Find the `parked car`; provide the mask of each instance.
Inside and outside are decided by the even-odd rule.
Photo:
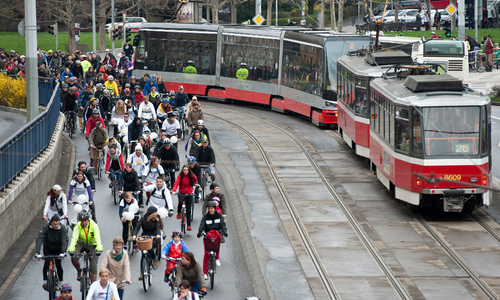
[[[147,21],[145,18],[139,17],[127,17],[125,25],[125,29],[128,31],[136,32],[138,31],[140,26]],[[123,26],[122,18],[120,18],[114,23],[121,27],[122,26]],[[112,26],[112,23],[108,23],[107,25],[106,23],[106,32],[109,32],[109,30]]]
[[[389,14],[384,17],[384,23],[394,23],[395,21],[395,11],[392,12],[394,13]],[[401,17],[408,11],[406,10],[399,10],[398,15],[398,22],[402,22],[401,19]]]

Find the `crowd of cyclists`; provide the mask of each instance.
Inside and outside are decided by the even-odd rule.
[[[192,204],[202,201],[202,218],[196,237],[206,236],[223,240],[228,236],[226,225],[226,203],[215,175],[215,155],[210,143],[209,132],[204,123],[204,116],[196,97],[189,98],[182,85],[175,91],[168,91],[160,76],[146,74],[140,79],[135,78],[127,64],[130,59],[125,52],[118,61],[108,50],[104,59],[99,60],[95,52],[85,56],[77,51],[67,59],[53,63],[56,55],[46,59],[46,63],[56,80],[60,80],[62,111],[68,113],[88,140],[89,160],[79,162],[73,174],[67,193],[57,184],[48,192],[43,217],[47,222],[37,238],[36,257],[40,260],[43,246],[43,255],[59,255],[62,260],[66,252],[70,257],[80,282],[82,275],[78,254],[84,249],[96,255],[90,260],[90,277],[92,282],[87,299],[123,299],[125,285],[132,283],[127,245],[129,225],[126,217],[129,212],[134,213],[132,239],[136,240],[140,235],[153,237],[153,246],[149,252],[154,262],[153,268],[158,269],[158,257],[169,258],[166,265],[164,280],[169,283],[172,269],[177,268],[175,283],[179,290],[177,299],[194,299],[205,294],[208,268],[208,251],[204,251],[203,265],[199,264],[182,239],[184,233],[177,229],[172,232],[172,240],[165,245],[160,254],[155,251],[162,242],[164,227],[162,212],[165,208],[169,217],[175,214],[171,195],[177,195],[178,201],[176,218],[180,220],[182,203],[186,206],[187,232],[192,231]],[[112,242],[112,249],[103,254],[104,258],[98,269],[98,259],[107,244],[102,242],[99,227],[109,224],[97,224],[98,213],[94,204],[95,193],[105,193],[109,191],[96,191],[95,177],[101,167],[109,177],[111,189],[114,181],[118,183],[120,198],[117,216],[123,224],[122,230]],[[202,168],[206,168],[211,182],[209,194],[202,200]],[[189,127],[185,145],[180,140],[181,120],[186,120]],[[59,259],[56,264],[59,281],[64,283],[62,266]],[[72,292],[68,284],[60,286],[61,298]],[[179,148],[184,146],[186,163],[182,165],[179,155]],[[146,212],[142,215],[133,211],[137,205]],[[46,259],[43,274],[45,281],[49,263]],[[215,265],[220,266],[219,251]],[[73,215],[68,211],[73,204]]]

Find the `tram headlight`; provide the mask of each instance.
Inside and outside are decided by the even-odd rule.
[[[335,108],[337,105],[337,103],[333,101],[331,101],[325,100],[324,105],[325,107],[330,108]]]

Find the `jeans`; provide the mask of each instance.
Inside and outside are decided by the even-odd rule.
[[[110,174],[110,180],[113,181],[116,179],[117,179],[119,183],[121,179],[121,171],[115,171],[115,170],[110,168],[109,170]]]
[[[124,298],[123,299],[124,289],[118,289],[118,292],[120,300],[123,300]]]
[[[197,281],[191,284],[191,291],[197,293],[201,292],[201,285],[200,281]]]
[[[179,114],[178,117],[179,122],[180,122],[182,117],[185,113],[185,106],[178,106],[180,107],[176,107]]]

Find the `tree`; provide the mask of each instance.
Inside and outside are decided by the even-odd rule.
[[[342,31],[343,27],[343,22],[344,4],[345,4],[347,0],[338,0],[338,6],[339,4],[338,13],[338,25],[337,27],[338,31]]]
[[[218,16],[219,8],[225,5],[230,0],[221,0],[223,1],[217,0],[206,0],[205,3],[207,10],[207,21],[209,21],[208,14],[209,14],[208,11],[210,9],[213,19],[212,23],[217,24],[218,24]]]
[[[319,0],[307,0],[308,9],[308,13],[309,15],[313,15],[314,13],[314,9],[315,3]]]
[[[269,26],[273,25],[271,24],[272,18],[272,12],[273,12],[272,8],[273,0],[267,0],[267,25]],[[276,1],[278,0],[274,0]]]
[[[237,22],[237,7],[238,5],[247,1],[249,0],[229,0],[230,5],[231,17],[231,22],[232,24],[236,24]],[[268,1],[268,3],[271,1],[272,4],[272,0],[269,0]],[[269,16],[269,13],[268,14]]]
[[[336,23],[335,6],[335,0],[330,0],[330,14],[331,26],[331,30],[334,31],[336,30]]]

